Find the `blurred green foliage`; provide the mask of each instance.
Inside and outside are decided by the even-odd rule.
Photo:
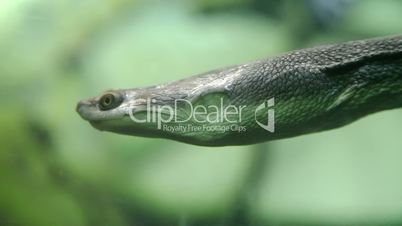
[[[402,168],[401,109],[370,116],[342,129],[254,146],[215,148],[196,147],[171,141],[129,137],[95,131],[74,112],[78,100],[95,95],[108,88],[127,88],[151,85],[182,78],[211,69],[274,55],[288,50],[326,43],[402,33],[400,18],[402,2],[397,0],[375,1],[328,1],[198,0],[138,1],[119,0],[99,1],[5,0],[0,5],[0,91],[2,95],[0,119],[0,225],[36,225],[40,226],[69,225],[259,225],[362,225],[402,225]]]

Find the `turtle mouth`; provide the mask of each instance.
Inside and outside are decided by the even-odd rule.
[[[93,99],[89,99],[83,100],[78,102],[76,106],[76,111],[81,117],[82,118],[87,121],[90,121],[93,115],[94,114],[91,114],[92,111],[97,110],[97,102],[96,100],[92,98]]]
[[[79,101],[77,104],[76,108],[76,112],[82,117],[85,119],[83,116],[84,114],[85,108],[86,108],[91,105],[91,102],[88,100],[82,100],[84,101]]]

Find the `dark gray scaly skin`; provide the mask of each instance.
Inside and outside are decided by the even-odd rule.
[[[384,110],[402,107],[402,36],[393,36],[380,38],[348,42],[340,44],[321,46],[289,52],[277,57],[265,59],[210,72],[167,84],[152,87],[107,91],[119,100],[113,102],[109,110],[101,109],[100,103],[101,96],[82,101],[77,106],[77,112],[97,129],[138,136],[173,139],[187,143],[208,146],[243,145],[285,138],[332,129],[348,124],[368,114]],[[174,106],[174,100],[184,99],[196,106],[220,105],[222,99],[223,105],[248,106],[242,111],[241,120],[234,125],[246,128],[245,132],[232,131],[222,132],[214,130],[175,132],[158,129],[156,122],[138,123],[131,120],[129,112],[134,112],[134,117],[146,119],[145,107],[147,98],[153,99],[152,106]],[[255,114],[255,109],[270,98],[275,98],[275,133],[265,130],[257,124],[255,118],[262,122],[267,121],[267,110]],[[234,124],[226,121],[217,123],[198,123],[193,119],[180,125],[188,126],[189,124],[203,126],[230,126]],[[189,107],[182,102],[176,115],[181,119],[189,115]],[[168,122],[162,125],[176,126],[180,123]]]

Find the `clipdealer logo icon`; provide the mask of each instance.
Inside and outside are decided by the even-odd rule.
[[[275,131],[275,111],[273,107],[274,107],[275,103],[275,98],[271,98],[256,108],[255,115],[255,120],[258,125],[265,130],[270,131],[268,132],[274,133]],[[267,112],[267,120],[263,122],[260,122],[257,117],[262,111]]]

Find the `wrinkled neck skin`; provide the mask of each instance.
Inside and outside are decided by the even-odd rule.
[[[213,71],[174,82],[153,87],[108,91],[122,97],[122,103],[112,109],[101,110],[99,104],[102,96],[82,101],[77,106],[77,112],[97,129],[128,135],[171,139],[191,144],[209,146],[244,145],[296,136],[336,128],[350,123],[364,116],[375,112],[402,107],[402,36],[394,36],[318,47],[286,53],[278,57],[261,60]]]

